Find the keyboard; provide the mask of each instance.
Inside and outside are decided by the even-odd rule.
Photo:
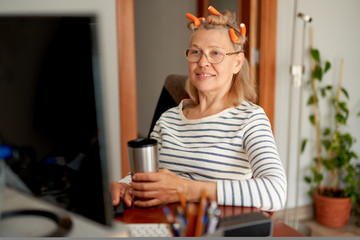
[[[171,228],[169,224],[165,223],[157,223],[153,224],[126,224],[129,230],[130,237],[172,237],[174,236],[171,230]]]

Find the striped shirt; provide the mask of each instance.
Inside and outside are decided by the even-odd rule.
[[[262,210],[271,211],[279,210],[284,206],[286,198],[286,176],[277,151],[269,120],[261,107],[246,101],[236,107],[229,108],[217,114],[199,119],[187,119],[183,114],[184,99],[178,106],[170,109],[163,114],[157,122],[150,137],[157,139],[159,143],[159,158],[160,168],[166,168],[183,178],[201,181],[215,181],[217,185],[217,200],[219,205],[245,206],[256,207]]]

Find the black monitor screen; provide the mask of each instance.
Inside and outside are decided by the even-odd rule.
[[[13,17],[3,15],[0,19],[0,145],[11,147],[13,152],[12,157],[6,159],[6,163],[22,180],[32,192],[36,196],[50,202],[103,224],[110,225],[111,221],[110,208],[110,199],[108,195],[106,160],[100,93],[99,88],[101,84],[97,76],[100,69],[97,65],[96,36],[96,23],[94,17],[70,17],[21,16]]]

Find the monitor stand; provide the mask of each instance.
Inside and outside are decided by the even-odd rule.
[[[0,237],[26,237],[30,235],[34,235],[34,237],[63,237],[67,236],[70,232],[72,227],[72,223],[71,218],[67,215],[62,215],[46,210],[29,210],[15,210],[5,211],[1,213]],[[16,229],[16,232],[13,232],[13,229]]]
[[[6,188],[3,195],[3,201],[1,214],[0,237],[51,237],[49,236],[59,237],[130,237],[126,225],[118,221],[114,220],[111,227],[102,225],[76,214],[64,210],[56,206],[33,197],[19,192],[13,189]]]

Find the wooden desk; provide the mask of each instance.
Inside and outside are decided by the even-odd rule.
[[[126,208],[122,217],[117,218],[115,219],[127,223],[166,223],[166,218],[161,207],[159,205],[158,207],[146,208],[140,208],[136,207]],[[304,237],[304,235],[289,226],[285,224],[279,220],[272,217],[273,223],[273,237]],[[261,211],[255,208],[244,207],[220,206],[221,213],[221,217],[223,217],[241,214],[253,212],[257,212]],[[171,209],[175,206],[179,205],[179,203],[174,203],[172,204],[168,204],[169,209]]]

